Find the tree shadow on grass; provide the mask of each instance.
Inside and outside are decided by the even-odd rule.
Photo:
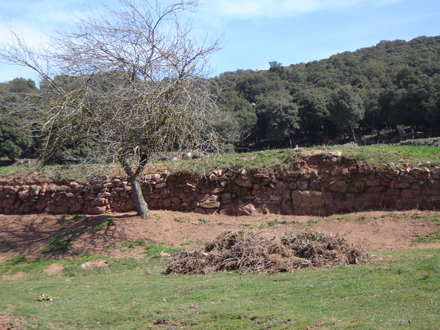
[[[0,235],[0,261],[8,259],[18,255],[26,255],[28,260],[38,258],[53,259],[85,253],[96,254],[102,253],[108,246],[125,241],[131,238],[128,234],[123,224],[139,218],[135,215],[127,214],[116,215],[108,214],[94,216],[86,215],[62,215],[58,216],[46,215],[34,215],[16,216],[8,222],[8,217],[4,216]]]

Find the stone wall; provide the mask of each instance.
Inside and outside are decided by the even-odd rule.
[[[229,215],[251,215],[257,213],[273,213],[319,215],[377,209],[440,209],[440,168],[411,168],[399,169],[392,164],[381,170],[341,157],[341,153],[334,153],[327,156],[317,155],[297,158],[290,169],[270,169],[257,172],[242,171],[233,175],[229,171],[221,170],[214,171],[206,178],[198,179],[189,175],[171,175],[166,172],[145,175],[142,187],[145,199],[152,210],[159,209],[205,213],[218,212]],[[72,182],[64,184],[26,180],[0,180],[0,214],[19,214],[44,212],[58,214],[74,213],[91,214],[100,214],[108,212],[125,212],[135,210],[131,195],[131,187],[124,178],[101,177],[93,182],[84,183]]]

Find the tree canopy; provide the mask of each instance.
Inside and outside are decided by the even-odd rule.
[[[220,42],[217,38],[210,42],[197,38],[187,14],[195,11],[199,4],[197,0],[182,1],[163,7],[160,1],[144,0],[120,0],[117,8],[105,7],[103,11],[90,11],[86,16],[74,18],[75,28],[69,31],[56,31],[52,36],[50,49],[30,49],[15,31],[11,31],[12,42],[0,47],[0,57],[13,63],[30,67],[39,73],[42,79],[39,97],[25,111],[27,118],[38,131],[41,146],[40,155],[43,162],[50,162],[54,157],[64,153],[68,157],[75,157],[67,146],[81,144],[93,151],[80,156],[88,156],[95,161],[119,161],[125,170],[132,185],[135,204],[139,215],[147,218],[148,210],[139,185],[144,166],[153,152],[188,149],[211,150],[217,146],[218,138],[214,125],[225,118],[217,104],[218,89],[214,80],[207,79],[207,62],[210,55],[220,49]]]

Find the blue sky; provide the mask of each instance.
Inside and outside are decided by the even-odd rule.
[[[286,66],[297,63],[323,59],[335,54],[375,45],[382,40],[391,40],[400,39],[408,41],[419,36],[440,36],[440,0],[252,0],[203,0],[195,19],[196,27],[201,31],[206,31],[211,35],[224,36],[224,48],[210,58],[214,76],[224,72],[240,69],[264,70],[269,68],[268,62],[277,61]],[[19,31],[28,43],[34,45],[40,42],[45,33],[50,33],[53,29],[70,23],[69,12],[79,15],[86,9],[82,0],[0,0],[0,42],[6,42],[6,29],[8,25]],[[38,80],[32,71],[15,66],[0,63],[0,82],[9,81],[16,77],[23,77]],[[106,0],[106,4],[114,3],[114,0]],[[171,0],[162,1],[170,4]],[[94,6],[97,1],[91,0]]]

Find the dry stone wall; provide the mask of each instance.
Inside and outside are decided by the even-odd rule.
[[[411,168],[399,169],[391,164],[385,169],[379,170],[343,157],[338,152],[327,156],[320,155],[296,158],[291,169],[271,169],[258,172],[242,171],[233,175],[225,170],[215,170],[206,178],[198,179],[189,175],[171,175],[166,171],[159,173],[144,175],[142,187],[144,196],[151,209],[159,209],[196,212],[204,214],[219,212],[228,215],[251,215],[257,213],[268,213],[325,215],[363,210],[386,209],[440,209],[440,168]],[[130,186],[126,179],[119,177],[101,177],[92,182],[85,183],[73,182],[62,184],[23,179],[14,181],[6,180],[0,181],[0,212],[4,214],[20,214],[45,212],[56,214],[102,214],[108,212],[126,212],[134,210]]]

